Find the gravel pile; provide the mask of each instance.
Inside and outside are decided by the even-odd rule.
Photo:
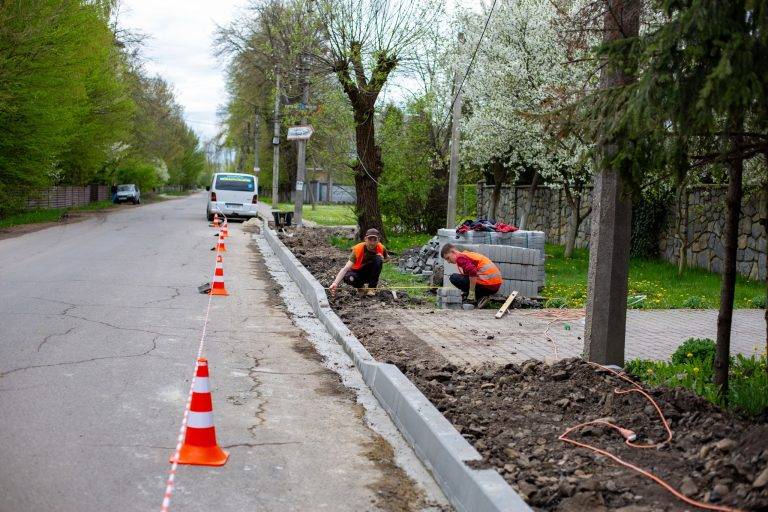
[[[440,253],[439,255],[440,243],[438,237],[434,237],[417,251],[407,251],[401,258],[398,265],[401,271],[414,274],[429,276],[433,275],[436,266],[440,265]]]

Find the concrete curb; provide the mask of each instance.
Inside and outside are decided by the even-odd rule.
[[[424,465],[428,468],[450,502],[458,512],[531,512],[530,508],[495,470],[472,470],[464,462],[482,460],[481,456],[402,372],[394,365],[377,362],[330,307],[323,287],[279,239],[264,221],[262,231],[268,243],[330,334],[339,342],[361,372],[364,380]]]

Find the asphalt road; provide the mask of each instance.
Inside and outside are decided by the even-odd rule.
[[[213,265],[213,231],[204,220],[204,197],[199,195],[125,210],[0,241],[0,512],[42,511],[160,510],[171,455],[183,412],[208,300],[196,287],[209,280]],[[378,485],[394,479],[369,452],[382,439],[366,427],[354,396],[339,385],[337,376],[326,369],[277,301],[248,234],[233,222],[223,269],[230,297],[214,297],[205,352],[209,361],[218,441],[231,451],[230,461],[222,468],[180,466],[171,509],[187,511],[323,510],[377,510]]]

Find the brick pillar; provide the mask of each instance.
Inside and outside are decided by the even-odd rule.
[[[617,172],[604,169],[595,177],[591,229],[584,353],[588,360],[603,364],[624,365],[626,313],[632,211],[630,199],[622,196],[621,180]]]

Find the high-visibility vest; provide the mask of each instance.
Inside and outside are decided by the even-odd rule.
[[[359,270],[362,266],[363,262],[364,254],[366,250],[365,246],[365,242],[361,242],[352,247],[352,250],[355,257],[355,260],[352,267],[352,270]],[[378,243],[375,250],[377,254],[383,257],[385,249],[381,243]]]
[[[477,283],[483,285],[487,286],[502,285],[502,278],[501,273],[497,266],[487,257],[485,255],[468,251],[462,251],[461,254],[470,258],[474,262],[478,269]]]

